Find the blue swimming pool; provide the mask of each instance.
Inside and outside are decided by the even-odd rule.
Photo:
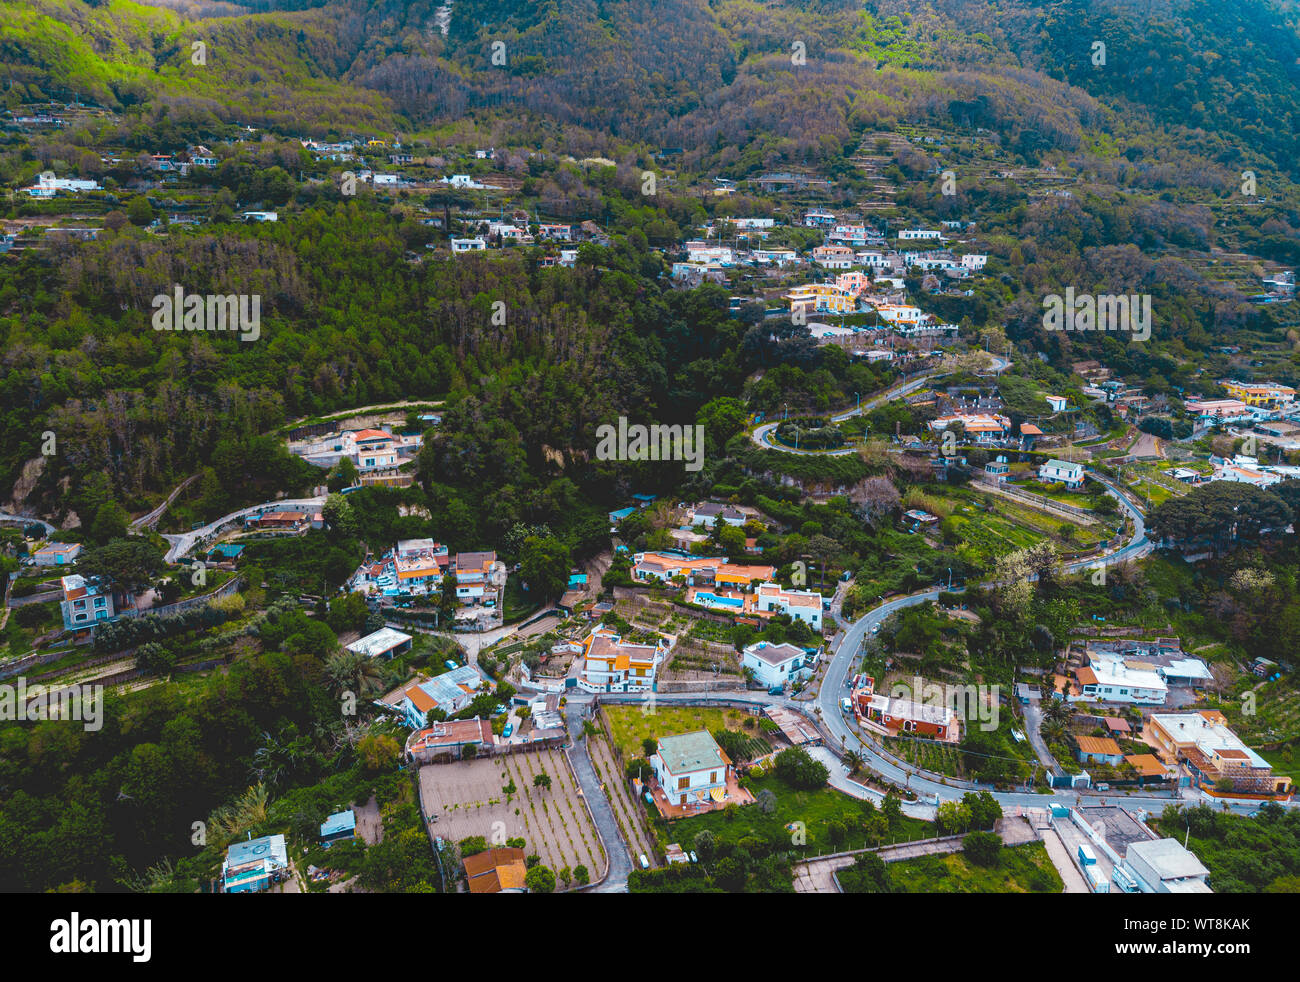
[[[737,598],[719,596],[711,593],[697,592],[694,597],[694,602],[704,606],[721,606],[742,609],[744,604],[743,599]]]

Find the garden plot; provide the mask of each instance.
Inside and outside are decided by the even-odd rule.
[[[603,876],[606,865],[603,850],[562,750],[550,750],[423,767],[420,772],[420,791],[427,815],[438,817],[432,832],[457,844],[468,837],[483,836],[491,846],[512,838],[524,838],[526,854],[538,854],[541,864],[557,873],[557,890],[564,887],[563,871],[585,865],[593,882]],[[550,779],[550,788],[535,785],[535,779],[545,773]]]
[[[622,764],[618,762],[608,741],[604,736],[588,738],[588,746],[598,778],[603,784],[621,834],[634,858],[644,854],[653,865],[658,865],[656,854],[652,846],[654,840],[648,829],[645,807],[634,798]]]

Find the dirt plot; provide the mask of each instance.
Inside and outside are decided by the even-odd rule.
[[[420,772],[420,791],[427,815],[438,817],[432,828],[433,833],[455,843],[472,836],[483,836],[489,844],[505,844],[505,840],[520,837],[526,840],[525,852],[540,855],[541,863],[559,874],[566,867],[586,866],[593,881],[603,876],[606,864],[600,842],[577,788],[576,782],[562,751],[550,750],[440,765],[425,765]],[[534,787],[535,776],[544,773],[551,778],[551,788]],[[557,890],[565,888],[562,879],[557,882]],[[514,793],[505,791],[513,781]]]
[[[644,807],[634,800],[622,767],[617,761],[607,738],[601,737],[588,737],[589,748],[597,775],[603,784],[621,833],[635,860],[641,855],[645,855],[654,867],[659,865],[653,846],[653,838],[648,831],[647,818]]]

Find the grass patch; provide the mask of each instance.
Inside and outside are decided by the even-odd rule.
[[[603,707],[615,745],[620,749],[625,760],[644,755],[642,741],[648,737],[659,738],[705,729],[711,733],[719,729],[739,730],[746,715],[741,710],[688,706],[667,706],[656,704],[653,715],[643,713],[641,705],[607,705]]]
[[[899,893],[1061,893],[1064,884],[1051,861],[1043,844],[1035,842],[1012,848],[1002,848],[999,866],[990,868],[981,867],[970,862],[960,853],[943,856],[927,856],[888,863],[889,879]],[[847,870],[838,874],[847,892],[852,881],[851,872]]]
[[[878,810],[868,808],[866,803],[826,787],[812,791],[795,789],[773,775],[749,780],[749,788],[756,795],[769,789],[776,797],[775,810],[765,815],[757,804],[684,818],[670,823],[662,820],[655,823],[662,843],[679,842],[687,849],[701,831],[709,830],[721,842],[737,843],[748,837],[757,837],[769,842],[779,841],[792,842],[793,832],[786,827],[795,822],[803,822],[807,838],[803,845],[790,845],[792,850],[812,856],[882,844],[870,835],[866,824]],[[937,834],[932,823],[901,814],[883,836],[883,843],[930,838]],[[847,829],[842,843],[831,844],[827,826],[832,821],[842,822]]]

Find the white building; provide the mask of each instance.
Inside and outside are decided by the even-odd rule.
[[[425,681],[411,684],[403,691],[398,709],[408,725],[415,729],[421,729],[426,726],[428,713],[435,708],[445,713],[449,718],[467,707],[474,697],[484,687],[485,681],[475,665],[464,665]]]
[[[51,174],[43,173],[38,177],[36,184],[27,191],[31,197],[53,197],[57,191],[64,191],[74,193],[103,190],[102,186],[97,181],[61,178],[55,177]]]
[[[656,668],[668,651],[666,644],[660,641],[653,645],[628,643],[623,642],[620,636],[606,628],[599,627],[586,639],[584,663],[578,681],[579,687],[589,692],[632,692],[652,690],[655,684]]]
[[[1128,846],[1123,865],[1137,882],[1140,891],[1146,893],[1213,893],[1207,882],[1209,871],[1196,857],[1174,838],[1133,842]]]
[[[1076,674],[1083,696],[1073,697],[1075,701],[1093,701],[1161,705],[1166,701],[1168,686],[1157,670],[1147,662],[1126,660],[1120,656],[1095,652],[1089,655],[1089,664],[1077,670]]]
[[[756,681],[770,688],[795,680],[806,673],[805,662],[806,654],[803,649],[789,643],[777,644],[761,641],[745,647],[742,657],[742,668],[751,670]]]
[[[685,244],[688,261],[692,263],[715,263],[721,265],[731,265],[735,262],[733,252],[730,247],[719,245],[713,246],[703,241],[693,240]]]
[[[473,238],[452,238],[450,241],[451,250],[453,254],[474,251],[482,251],[487,249],[485,240],[480,237]]]
[[[759,585],[755,594],[759,611],[788,614],[793,620],[798,620],[807,624],[815,632],[820,632],[822,625],[822,598],[819,593],[793,590],[785,590],[775,583],[765,583]]]
[[[965,254],[960,257],[960,262],[963,268],[973,271],[979,271],[985,268],[988,258],[987,254]]]
[[[389,658],[410,650],[413,642],[413,637],[390,628],[384,627],[346,646],[347,650],[371,658],[380,657]]]
[[[780,267],[795,263],[798,255],[791,249],[753,249],[750,254],[752,263],[766,265],[774,265]]]
[[[898,231],[897,238],[901,241],[926,240],[943,240],[942,232],[938,230],[916,229],[906,229]]]
[[[1084,479],[1084,469],[1081,463],[1068,462],[1052,458],[1039,467],[1039,480],[1045,483],[1064,483],[1067,488],[1074,489],[1082,486]]]
[[[662,738],[650,762],[668,803],[681,806],[695,802],[722,801],[725,795],[727,779],[731,764],[714,739],[705,729],[694,732]]]

